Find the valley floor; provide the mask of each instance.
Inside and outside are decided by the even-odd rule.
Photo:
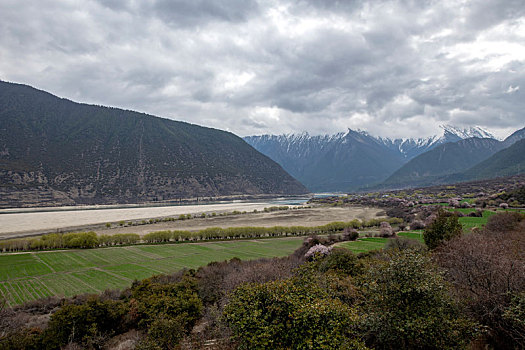
[[[336,221],[350,221],[354,219],[358,219],[366,221],[374,218],[383,217],[384,211],[376,208],[354,206],[352,207],[327,207],[321,206],[309,208],[284,210],[280,211],[251,213],[232,215],[189,219],[191,220],[162,222],[151,224],[137,226],[119,227],[108,229],[104,227],[94,230],[98,234],[136,233],[140,235],[144,235],[150,232],[165,230],[181,230],[196,231],[211,227],[219,227],[223,228],[234,227],[248,227],[297,226],[306,226],[311,227],[324,225]]]

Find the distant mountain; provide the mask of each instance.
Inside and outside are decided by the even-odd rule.
[[[494,154],[489,158],[479,163],[473,167],[457,175],[449,177],[446,181],[466,181],[492,178],[510,176],[525,173],[525,139],[520,139],[509,147],[502,150]]]
[[[243,138],[255,148],[275,161],[312,191],[318,192],[327,191],[346,191],[377,184],[388,178],[395,171],[411,159],[444,143],[453,142],[470,137],[493,137],[489,132],[477,127],[461,129],[446,125],[441,127],[443,131],[443,135],[417,139],[394,139],[375,137],[363,131],[349,130],[345,133],[330,135],[312,136],[307,133],[297,134],[250,136]]]
[[[312,191],[340,191],[380,181],[397,168],[403,161],[403,157],[397,152],[390,151],[376,139],[366,133],[349,130],[347,132],[334,135],[311,136],[307,133],[296,135],[270,135],[246,137],[245,140],[260,152],[269,156]]]
[[[200,196],[212,196],[246,194],[297,194],[307,192],[306,188],[290,176],[275,162],[255,150],[240,138],[228,132],[160,118],[136,112],[112,108],[76,103],[24,85],[0,82],[0,206],[13,206],[43,204],[108,203],[123,203],[173,199]]]
[[[487,131],[479,127],[471,127],[463,129],[448,125],[441,125],[440,127],[443,131],[442,135],[437,135],[425,138],[394,139],[384,138],[377,138],[387,147],[393,150],[397,149],[408,160],[409,160],[434,148],[442,144],[460,141],[460,140],[474,137],[479,138],[487,138],[496,139],[493,135]]]
[[[474,137],[454,142],[446,143],[438,146],[412,159],[391,175],[383,184],[386,186],[424,186],[433,184],[444,176],[461,172],[488,158],[495,153],[504,148],[503,142],[490,138],[480,138]]]
[[[506,138],[503,142],[504,147],[508,147],[520,140],[525,138],[525,128],[523,128],[516,131]]]

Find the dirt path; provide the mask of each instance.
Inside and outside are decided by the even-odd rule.
[[[368,220],[384,213],[381,209],[365,207],[315,207],[313,208],[288,210],[284,211],[278,211],[267,213],[251,213],[236,215],[210,217],[206,218],[198,218],[181,221],[165,222],[136,226],[110,228],[112,229],[101,228],[95,231],[98,234],[136,233],[142,235],[155,231],[166,230],[184,230],[195,231],[211,227],[235,227],[256,226],[260,227],[283,226],[317,226],[336,221],[349,221],[353,219]]]

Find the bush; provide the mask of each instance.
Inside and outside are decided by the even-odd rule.
[[[458,312],[447,292],[446,284],[438,270],[432,263],[430,258],[413,250],[394,251],[387,262],[373,264],[363,281],[364,302],[363,309],[365,316],[362,323],[363,330],[367,335],[367,344],[375,348],[388,349],[453,349],[465,346],[474,336],[474,324],[460,317]]]
[[[355,276],[361,274],[363,267],[356,255],[348,249],[335,247],[332,250],[330,254],[320,261],[319,266],[319,271],[324,272],[331,271],[342,274]]]
[[[137,314],[138,326],[147,328],[156,320],[160,317],[173,318],[184,316],[184,318],[180,320],[184,326],[184,331],[189,331],[200,316],[202,308],[202,302],[198,296],[197,291],[197,285],[195,279],[188,276],[184,276],[183,280],[177,283],[168,283],[166,284],[155,282],[150,278],[134,284],[131,289],[131,297],[133,300],[133,311]]]
[[[488,226],[481,232],[458,237],[446,243],[435,252],[436,259],[447,272],[446,276],[454,287],[456,296],[469,315],[487,328],[486,341],[494,348],[525,348],[525,341],[523,337],[525,333],[525,327],[521,327],[506,316],[512,306],[513,299],[525,290],[525,241],[523,237],[525,230],[525,222],[521,222],[517,227],[513,222],[514,229],[502,231],[495,223],[500,222],[504,227],[509,223],[510,213],[494,215],[490,218],[501,216],[493,220],[493,225]]]
[[[396,237],[388,240],[386,244],[384,249],[387,250],[402,250],[411,249],[419,251],[423,251],[426,249],[425,246],[418,241],[414,239],[411,239],[403,237]]]
[[[343,230],[342,239],[345,241],[353,241],[357,240],[358,237],[359,239],[359,234],[357,230],[353,228],[346,228]]]
[[[388,222],[381,222],[380,225],[380,233],[381,237],[383,237],[387,238],[393,235],[394,233],[394,232],[391,226]]]
[[[44,332],[43,337],[43,344],[48,348],[59,348],[71,342],[75,342],[87,346],[100,346],[100,342],[121,331],[126,323],[124,317],[127,313],[127,306],[121,301],[102,300],[97,296],[91,296],[85,303],[80,305],[68,304],[64,305],[56,312],[51,317],[48,327]]]
[[[297,278],[261,284],[245,284],[235,290],[224,312],[224,318],[232,329],[235,339],[239,341],[239,349],[351,349],[364,348],[362,344],[352,338],[358,318],[356,311],[337,299],[330,298],[327,292],[314,283],[310,283]]]
[[[418,230],[423,229],[425,228],[425,224],[420,220],[416,220],[411,223],[410,224],[410,229],[413,230]]]
[[[504,212],[502,213],[498,213],[493,215],[489,217],[486,225],[485,226],[485,232],[508,232],[514,230],[518,226],[520,222],[524,220],[525,215],[515,212]]]
[[[434,249],[438,247],[443,241],[448,240],[456,236],[461,235],[462,231],[462,226],[459,222],[457,215],[443,210],[444,209],[439,209],[435,219],[426,227],[423,234],[423,238],[425,243],[429,249]]]
[[[309,249],[305,255],[306,260],[307,259],[313,259],[324,256],[330,254],[332,247],[327,247],[321,244],[316,244],[318,245],[313,246]]]

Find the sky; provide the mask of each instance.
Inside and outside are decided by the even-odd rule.
[[[240,136],[308,132],[312,134],[337,133],[349,128],[365,130],[373,135],[387,137],[421,137],[440,133],[438,125],[481,126],[501,138],[525,126],[525,4],[523,0],[396,0],[390,1],[332,0],[274,1],[208,0],[0,0],[0,80],[26,84],[75,101],[124,108],[233,132]]]

